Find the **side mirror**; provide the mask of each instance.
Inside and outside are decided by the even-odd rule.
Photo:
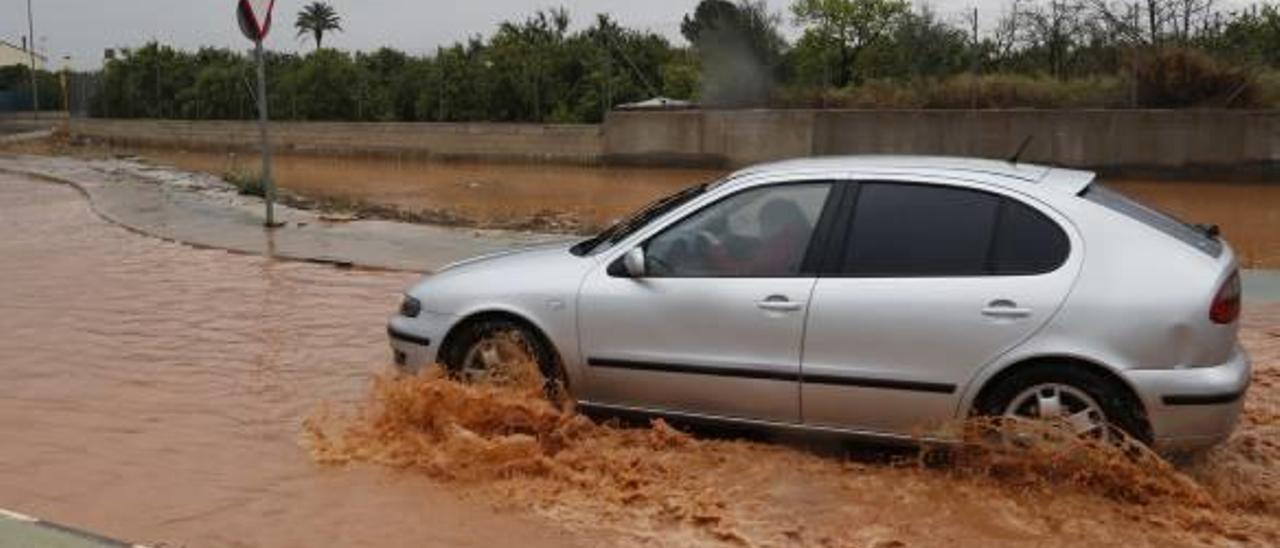
[[[642,247],[636,247],[627,253],[623,259],[623,263],[626,273],[633,278],[643,278],[647,275],[645,252]]]
[[[646,264],[645,254],[643,248],[638,247],[628,252],[622,257],[611,264],[608,269],[608,274],[613,277],[639,279],[645,277],[646,273],[645,262]]]

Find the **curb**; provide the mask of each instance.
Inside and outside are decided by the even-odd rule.
[[[102,548],[149,548],[144,545],[125,542],[94,533],[52,522],[46,521],[20,513],[0,508],[0,526],[6,521],[15,522],[21,527],[35,532],[37,536],[54,538],[71,542],[87,547]],[[6,540],[0,537],[0,546],[6,545]]]
[[[350,260],[319,257],[303,257],[284,254],[268,254],[198,243],[160,235],[139,228],[114,217],[100,209],[91,192],[80,182],[44,173],[0,166],[0,173],[25,177],[53,184],[71,187],[79,193],[87,202],[91,211],[98,217],[107,223],[138,235],[166,242],[187,246],[195,249],[224,251],[236,255],[262,257],[267,257],[277,260],[323,265],[344,269],[355,269],[378,272],[409,273],[422,274],[421,270],[374,265],[358,264]]]

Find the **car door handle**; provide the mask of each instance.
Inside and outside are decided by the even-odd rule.
[[[792,312],[802,310],[805,304],[799,302],[793,302],[782,296],[772,296],[756,303],[757,307],[763,310],[777,312]]]
[[[1019,307],[1016,302],[1008,300],[997,300],[990,303],[981,311],[982,315],[995,318],[1023,318],[1031,316],[1033,312],[1030,308]]]

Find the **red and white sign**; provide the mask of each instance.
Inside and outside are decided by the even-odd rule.
[[[238,0],[237,15],[240,27],[245,36],[251,40],[256,42],[264,40],[268,34],[272,21],[272,16],[275,0]]]

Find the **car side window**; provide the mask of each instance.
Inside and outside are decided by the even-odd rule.
[[[848,239],[839,270],[843,275],[873,277],[919,277],[1031,275],[1053,271],[1063,263],[1069,253],[1069,241],[1059,226],[1039,212],[1017,200],[978,190],[934,185],[874,182],[860,184]]]
[[[1066,234],[1058,224],[1038,211],[1018,201],[1004,198],[991,254],[991,273],[995,275],[1030,275],[1052,272],[1065,263],[1070,251],[1070,243]]]
[[[710,205],[673,225],[649,241],[646,250],[646,267],[650,276],[670,278],[693,277],[789,277],[798,275],[831,189],[831,183],[789,183],[747,190]]]

